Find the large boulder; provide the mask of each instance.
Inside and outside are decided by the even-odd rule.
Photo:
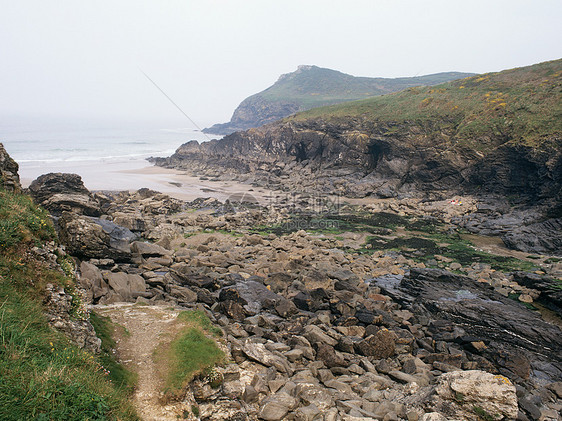
[[[507,233],[501,237],[507,247],[529,253],[543,253],[554,254],[558,256],[562,256],[562,218],[553,219],[555,218],[531,224],[527,226],[517,227]]]
[[[45,208],[54,215],[59,215],[65,211],[92,216],[99,216],[101,212],[99,203],[84,185],[80,176],[76,174],[58,173],[51,173],[42,175],[32,182],[29,187],[29,191],[31,195],[37,203]]]
[[[125,228],[116,225],[109,221],[103,220],[82,215],[78,215],[70,212],[63,212],[58,222],[60,227],[59,236],[60,241],[65,245],[69,254],[84,259],[96,258],[97,259],[109,258],[118,261],[130,261],[131,255],[129,242],[136,236]]]
[[[506,377],[477,370],[453,371],[440,376],[436,389],[436,394],[442,399],[454,403],[458,411],[455,415],[455,419],[469,420],[476,419],[476,415],[484,416],[485,414],[494,419],[516,419],[518,415],[518,404],[515,386]]]
[[[21,191],[21,187],[18,172],[19,167],[16,161],[13,160],[6,151],[2,143],[0,143],[0,187],[9,191],[14,191],[18,192]]]
[[[122,272],[115,272],[117,273],[110,272],[105,275],[108,284],[115,293],[116,293],[123,299],[119,300],[114,299],[113,301],[134,301],[137,297],[146,295],[146,284],[144,278],[136,274],[129,274]]]

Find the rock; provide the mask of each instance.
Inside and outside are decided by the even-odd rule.
[[[99,219],[76,214],[69,212],[64,212],[58,221],[60,229],[59,236],[60,241],[67,247],[67,252],[72,255],[84,259],[91,259],[89,258],[101,259],[110,258],[116,261],[130,261],[131,255],[128,239],[133,238],[134,234],[127,230],[121,229],[108,221],[103,221]]]
[[[261,408],[258,417],[263,420],[270,421],[278,421],[284,419],[288,412],[296,407],[297,403],[296,399],[285,393],[281,392],[270,396],[261,403]]]
[[[321,361],[329,368],[346,366],[345,360],[335,351],[333,347],[325,343],[317,343],[316,350],[316,359]]]
[[[246,403],[250,403],[250,404],[258,401],[259,394],[256,390],[252,385],[246,385],[243,393],[242,398]]]
[[[96,336],[96,332],[88,319],[83,319],[71,317],[74,309],[75,303],[72,295],[66,292],[64,288],[53,284],[47,284],[45,288],[45,311],[50,325],[62,332],[76,345],[93,353],[99,353],[101,349],[101,340]],[[82,308],[78,310],[86,313],[86,309]]]
[[[145,258],[149,257],[153,257],[170,256],[171,252],[160,246],[156,244],[137,241],[135,241],[130,244],[132,254],[133,253],[138,254]]]
[[[501,237],[506,246],[509,248],[529,253],[545,253],[549,254],[562,255],[562,218],[553,218],[545,221],[537,222],[526,226],[516,227]]]
[[[198,299],[198,294],[190,289],[188,288],[175,285],[171,285],[169,288],[169,294],[173,297],[177,299],[180,304],[195,303]]]
[[[303,336],[312,344],[325,344],[334,347],[337,345],[337,340],[329,336],[319,327],[315,325],[309,325],[305,327]]]
[[[448,419],[446,417],[441,414],[437,412],[433,412],[431,413],[427,413],[422,416],[421,421],[448,421]]]
[[[549,277],[531,273],[518,271],[518,272],[513,273],[513,280],[520,285],[537,290],[541,293],[537,299],[537,301],[551,310],[557,312],[558,314],[562,314],[562,290],[559,286],[559,282],[555,279]]]
[[[469,408],[478,407],[495,417],[504,417],[508,419],[516,419],[518,412],[518,405],[515,386],[506,377],[475,370],[468,371],[458,371],[442,374],[438,380],[436,388],[436,393],[442,398],[449,401],[457,401],[462,402],[463,408]]]
[[[396,345],[395,340],[396,336],[390,331],[383,328],[374,334],[355,344],[355,347],[358,353],[362,355],[369,356],[379,359],[387,358],[394,355]]]
[[[121,272],[109,273],[105,275],[109,286],[122,297],[127,301],[131,301],[142,295],[146,292],[146,284],[144,279],[139,275],[133,275]]]
[[[0,143],[0,187],[8,191],[17,192],[21,192],[21,186],[18,172],[19,166],[16,161],[13,160],[6,151],[2,143]]]
[[[273,353],[268,350],[263,343],[254,343],[247,340],[243,346],[242,350],[247,357],[268,367],[275,367],[279,372],[292,374],[292,370],[287,359],[279,353]]]
[[[79,279],[81,286],[87,290],[90,297],[91,297],[91,301],[95,302],[100,298],[108,293],[109,289],[107,284],[103,278],[101,271],[95,266],[87,262],[81,262],[80,267],[80,274]]]
[[[55,215],[59,215],[66,211],[91,216],[98,216],[102,213],[98,202],[84,185],[80,176],[76,174],[56,173],[48,173],[40,176],[30,184],[29,191],[31,195],[37,203],[45,208]]]
[[[433,319],[429,325],[429,331],[437,342],[455,341],[462,348],[471,353],[477,352],[489,362],[493,362],[503,373],[513,378],[529,375],[531,379],[539,372],[541,380],[552,381],[562,376],[562,355],[551,350],[562,349],[562,332],[559,327],[543,321],[539,314],[530,311],[521,304],[496,292],[488,285],[476,282],[467,277],[436,269],[425,269],[411,268],[409,277],[391,281],[387,280],[377,285],[401,305],[415,314],[423,314]],[[462,362],[461,354],[455,355],[443,355],[437,359],[438,354],[430,354],[431,358],[425,357],[424,362],[430,364],[437,360],[449,364],[460,366]],[[483,341],[486,347],[478,350],[471,343]],[[531,368],[528,370],[520,370],[526,366]]]
[[[321,412],[316,405],[312,404],[310,405],[298,408],[295,412],[295,421],[322,421],[324,418]]]

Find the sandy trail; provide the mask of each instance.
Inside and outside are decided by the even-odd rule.
[[[184,402],[172,402],[164,405],[160,400],[163,384],[158,367],[154,359],[154,351],[161,342],[171,340],[181,327],[181,323],[175,323],[179,311],[167,306],[144,306],[132,304],[115,304],[106,306],[95,306],[94,310],[99,314],[110,317],[113,322],[123,327],[115,338],[117,343],[117,352],[120,362],[130,369],[138,374],[138,380],[137,387],[133,396],[133,403],[142,419],[148,421],[163,421],[183,419],[184,411],[191,412],[188,404]]]

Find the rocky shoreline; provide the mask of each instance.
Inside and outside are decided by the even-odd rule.
[[[224,380],[214,389],[206,377],[197,377],[189,386],[185,399],[198,406],[200,419],[215,420],[447,420],[502,419],[557,420],[562,407],[562,338],[560,326],[543,321],[540,313],[525,307],[538,300],[559,311],[562,262],[545,256],[534,272],[496,270],[486,263],[463,264],[439,254],[423,264],[412,249],[368,250],[363,226],[345,225],[336,233],[286,229],[295,204],[279,201],[268,207],[245,203],[222,203],[212,198],[184,202],[153,191],[92,193],[85,190],[78,176],[51,173],[33,183],[29,192],[54,215],[66,252],[77,258],[79,280],[94,308],[118,302],[171,305],[181,308],[202,310],[225,332],[222,341],[230,363],[217,369]],[[364,221],[366,214],[380,222],[395,217],[413,218],[407,228],[369,225],[369,233],[387,240],[402,229],[424,229],[419,221],[444,224],[454,231],[457,220],[469,220],[480,204],[466,197],[462,206],[453,206],[446,201],[389,200],[362,206],[342,205],[340,221]],[[301,202],[309,217],[315,206]]]

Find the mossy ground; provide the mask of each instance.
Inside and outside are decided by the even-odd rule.
[[[356,252],[368,254],[378,250],[394,250],[411,259],[431,265],[437,255],[443,256],[464,266],[469,266],[475,263],[489,264],[492,269],[507,272],[518,270],[525,270],[530,271],[538,269],[536,262],[492,254],[478,249],[468,240],[464,239],[460,232],[430,217],[422,218],[415,218],[386,212],[370,213],[359,212],[339,215],[312,216],[293,215],[286,222],[271,226],[263,226],[257,227],[252,231],[263,234],[273,233],[277,235],[289,234],[302,229],[310,233],[327,235],[335,239],[343,239],[342,234],[349,232],[369,234],[363,247],[358,250],[349,250]]]
[[[36,207],[28,196],[0,190],[0,397],[1,419],[6,420],[85,420],[131,420],[138,419],[121,387],[115,385],[104,360],[88,353],[71,344],[68,339],[50,327],[44,315],[42,306],[45,287],[48,283],[63,286],[73,298],[73,309],[71,317],[82,318],[89,316],[81,312],[80,298],[74,289],[75,281],[65,273],[66,260],[61,259],[63,271],[49,269],[29,252],[33,246],[42,246],[49,241],[57,241],[54,228],[45,211]]]
[[[165,373],[165,394],[168,398],[172,398],[181,393],[182,389],[197,375],[211,371],[214,366],[224,361],[225,355],[213,338],[222,337],[222,332],[219,328],[214,326],[204,312],[197,310],[193,311],[182,311],[178,316],[177,320],[184,325],[180,331],[171,342],[164,341],[155,352],[156,361],[166,361],[167,369]]]

